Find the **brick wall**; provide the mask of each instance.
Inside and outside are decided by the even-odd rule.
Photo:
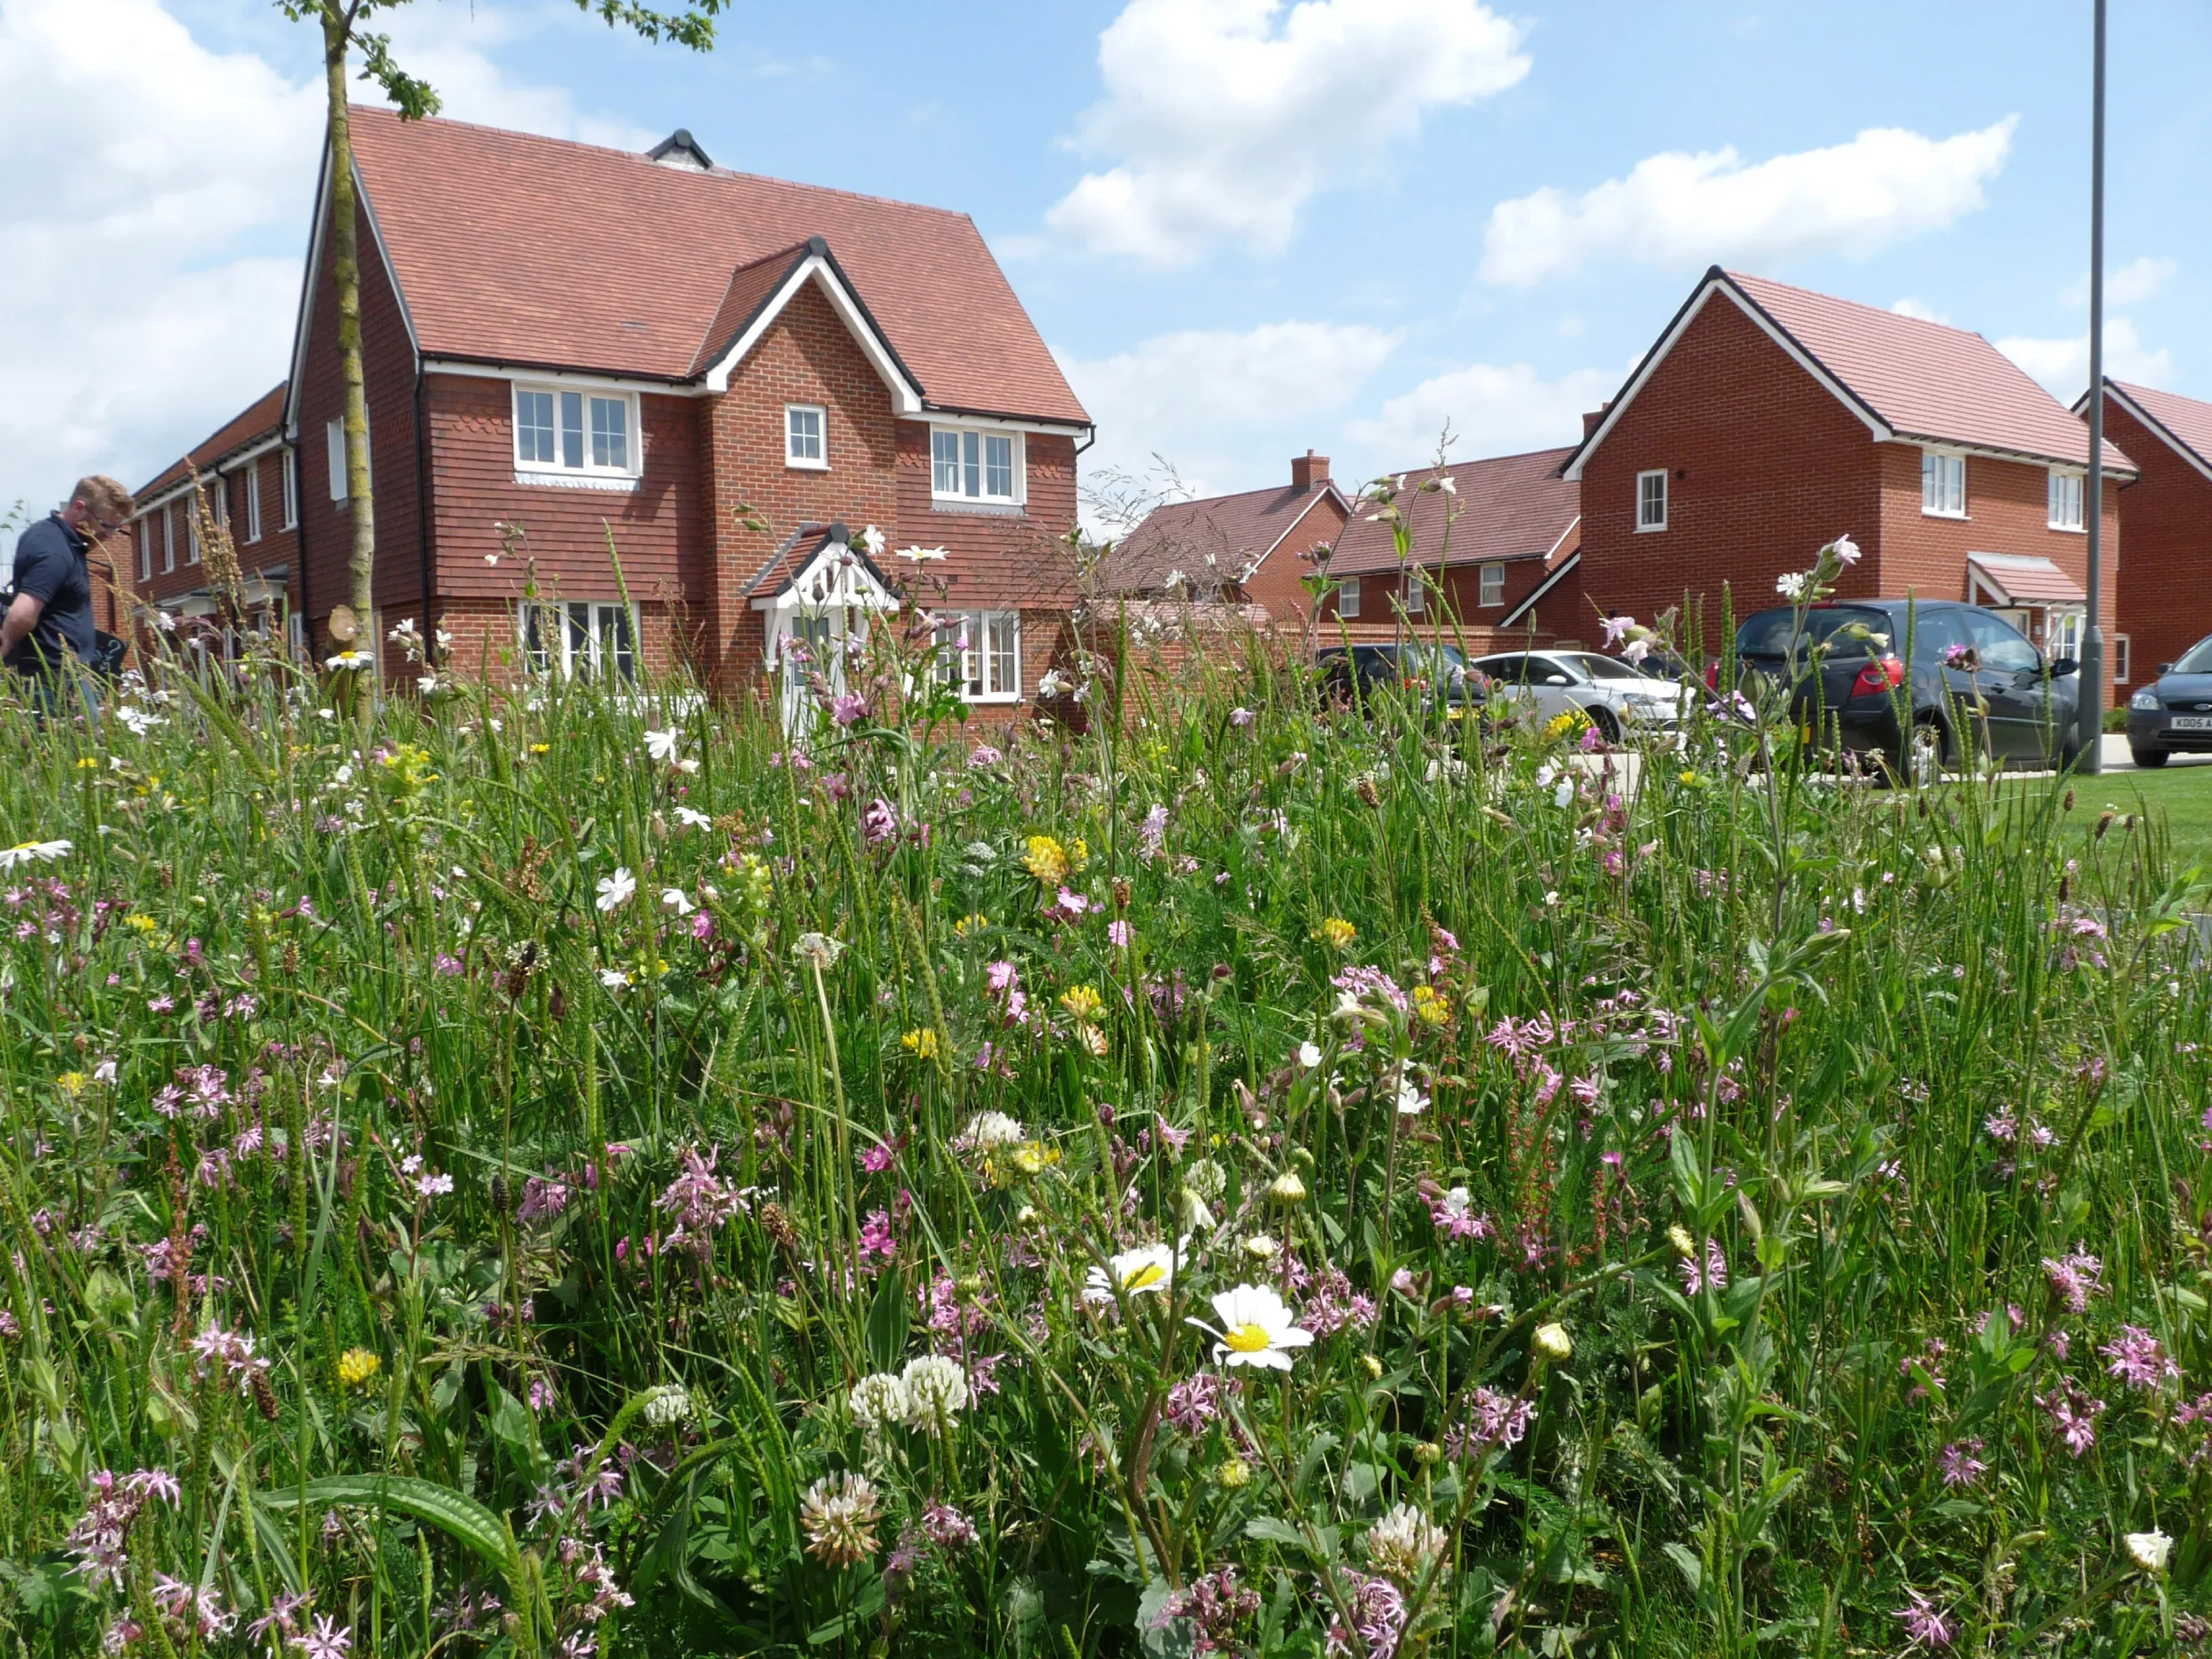
[[[2107,399],[2106,434],[2140,469],[2139,480],[2118,492],[2118,513],[2128,554],[2116,580],[2117,632],[2130,638],[2130,687],[2151,683],[2160,663],[2172,661],[2212,631],[2212,480],[2116,402]]]
[[[1312,611],[1313,598],[1303,584],[1315,568],[1305,556],[1320,542],[1335,543],[1348,519],[1347,509],[1335,496],[1325,494],[1314,503],[1241,587],[1243,599],[1264,606],[1276,626],[1303,629]],[[1303,463],[1294,461],[1294,471]]]
[[[1568,617],[1561,595],[1547,602],[1545,620],[1571,636],[1588,637],[1598,616],[1626,612],[1646,621],[1691,595],[1704,598],[1709,649],[1718,625],[1721,585],[1729,584],[1739,615],[1776,603],[1776,578],[1808,567],[1819,546],[1847,532],[1870,555],[1840,585],[1844,595],[1878,593],[1878,545],[1882,513],[1876,452],[1868,428],[1724,295],[1713,294],[1586,464],[1582,481],[1580,597]],[[1637,474],[1663,467],[1670,476],[1666,529],[1637,532]],[[1954,586],[1963,583],[1962,557]]]

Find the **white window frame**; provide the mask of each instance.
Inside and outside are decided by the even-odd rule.
[[[138,572],[140,581],[150,581],[152,573],[151,515],[142,515],[138,521]]]
[[[259,494],[258,460],[250,462],[243,474],[244,497],[246,508],[246,543],[258,542],[262,536],[262,525]]]
[[[642,435],[639,397],[635,392],[614,387],[581,383],[534,381],[518,379],[510,383],[511,456],[517,482],[634,488],[642,474]],[[526,395],[550,398],[553,459],[523,455],[519,398]],[[595,403],[621,404],[625,434],[624,464],[618,465],[594,461]],[[569,461],[568,441],[572,434],[567,399],[575,399],[576,465]]]
[[[175,567],[174,509],[175,503],[165,503],[162,509],[164,553],[163,573],[173,573]]]
[[[183,498],[187,529],[187,567],[199,565],[202,561],[200,526],[201,518],[199,492],[196,488]]]
[[[1670,498],[1669,473],[1665,468],[1640,471],[1636,476],[1636,517],[1635,528],[1638,533],[1664,532],[1668,527]],[[1648,511],[1652,493],[1647,489],[1647,485],[1655,480],[1657,512],[1655,519]]]
[[[1921,510],[1924,516],[1964,520],[1968,517],[1966,487],[1966,456],[1962,452],[1924,446],[1922,471],[1923,498]],[[1955,496],[1956,506],[1948,504]]]
[[[1356,574],[1340,579],[1336,592],[1336,614],[1340,619],[1350,620],[1359,619],[1361,612],[1361,578]]]
[[[1479,594],[1478,600],[1479,608],[1502,608],[1505,605],[1506,568],[1502,561],[1480,564],[1478,570]]]
[[[222,475],[217,474],[210,481],[209,496],[211,503],[210,516],[214,526],[220,529],[228,529],[230,518],[227,481]]]
[[[288,531],[296,527],[298,521],[298,488],[296,451],[288,447],[281,453],[280,481],[282,493],[280,529]]]
[[[1025,437],[1019,430],[932,424],[930,428],[932,503],[956,507],[1018,508],[1026,504]],[[988,490],[990,445],[1002,440],[1010,445],[1010,492],[1002,495]],[[941,487],[947,463],[940,456],[942,441],[949,438],[958,448],[952,464],[954,489],[949,491]],[[975,480],[979,492],[970,494],[965,486],[971,475]]]
[[[1010,704],[1020,701],[1023,683],[1021,617],[1019,610],[940,611],[935,642],[941,651],[936,670],[941,680],[958,685],[964,703]],[[992,648],[993,630],[1008,626],[1012,629],[1011,672],[1002,676],[1002,652]],[[956,654],[949,649],[956,641],[961,645]]]
[[[2116,684],[2125,684],[2129,681],[2131,667],[2131,641],[2128,634],[2113,634],[2113,678]]]
[[[1420,616],[1425,613],[1427,583],[1419,567],[1409,567],[1404,573],[1403,592],[1403,606],[1408,616]]]
[[[526,673],[546,674],[557,667],[563,679],[575,678],[580,670],[587,678],[596,679],[603,668],[606,624],[627,614],[629,671],[618,676],[622,683],[635,683],[641,665],[641,641],[638,611],[634,604],[626,609],[618,602],[518,601],[515,616],[518,663]],[[558,633],[557,657],[541,643],[548,624]],[[541,645],[534,652],[528,643],[534,611],[540,621]]]
[[[785,465],[789,469],[828,472],[830,465],[827,452],[827,412],[826,405],[794,403],[784,404]],[[812,437],[814,454],[810,457],[800,452],[800,434],[795,430],[794,418],[797,416],[812,416],[814,427]]]
[[[2085,478],[2084,474],[2060,468],[2051,468],[2048,476],[2047,496],[2048,503],[2047,527],[2055,531],[2085,534]],[[2071,517],[2070,522],[2066,510],[2070,503]]]

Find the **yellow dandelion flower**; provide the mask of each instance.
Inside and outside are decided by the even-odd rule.
[[[1567,710],[1553,718],[1543,728],[1543,735],[1548,740],[1555,741],[1571,735],[1587,722],[1587,717],[1578,710]]]
[[[549,752],[549,744],[542,742],[530,744],[528,752],[534,755],[544,755]]]
[[[1314,937],[1326,942],[1332,949],[1340,951],[1349,949],[1356,936],[1356,929],[1354,925],[1340,918],[1333,917],[1324,920],[1315,930]]]
[[[1104,1004],[1098,991],[1089,984],[1075,986],[1063,994],[1058,1000],[1061,1007],[1078,1021],[1094,1020]]]
[[[81,1093],[87,1086],[88,1079],[83,1072],[73,1070],[61,1074],[58,1079],[58,1086],[65,1094],[73,1096]]]
[[[356,1347],[347,1350],[341,1356],[338,1364],[338,1379],[342,1388],[366,1387],[380,1370],[381,1361],[378,1355],[363,1348]]]
[[[1068,849],[1054,836],[1039,834],[1028,837],[1023,864],[1029,873],[1041,884],[1050,887],[1064,879],[1071,867]]]
[[[924,1027],[907,1031],[901,1038],[902,1047],[924,1061],[935,1060],[941,1053],[939,1038],[934,1029]]]

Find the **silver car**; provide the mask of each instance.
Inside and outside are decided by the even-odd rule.
[[[1548,719],[1577,710],[1586,716],[1602,739],[1614,743],[1630,730],[1673,730],[1680,724],[1685,699],[1692,694],[1679,683],[1647,674],[1623,660],[1578,649],[1506,653],[1481,658],[1469,664],[1470,674],[1480,674],[1489,686],[1489,698],[1494,708],[1512,700],[1532,709],[1540,718]]]

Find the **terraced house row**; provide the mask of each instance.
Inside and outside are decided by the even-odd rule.
[[[625,673],[681,659],[721,692],[797,699],[801,680],[904,594],[926,599],[962,648],[947,670],[982,713],[1009,717],[1035,706],[1081,605],[1103,595],[1201,605],[1291,633],[1372,638],[1448,627],[1483,650],[1510,641],[1582,642],[1619,612],[1647,619],[1688,599],[1714,639],[1724,588],[1739,612],[1771,602],[1776,579],[1840,533],[1865,549],[1841,596],[1914,594],[1993,605],[2055,656],[2077,654],[2085,622],[2087,515],[2103,515],[2109,677],[2124,686],[2212,630],[2212,406],[2145,387],[2109,386],[2104,499],[2086,500],[2087,427],[1979,334],[1715,267],[1701,280],[1577,444],[1411,469],[1402,478],[1411,556],[1402,562],[1388,525],[1312,450],[1291,462],[1286,484],[1163,506],[1086,574],[1068,545],[1092,423],[971,220],[963,214],[718,169],[682,130],[642,155],[365,108],[353,111],[376,560],[374,640],[402,617],[451,634],[460,671]],[[326,162],[288,375],[142,489],[128,558],[141,612],[213,610],[189,496],[203,489],[237,546],[249,603],[287,616],[296,649],[321,655],[346,584],[349,536]]]

